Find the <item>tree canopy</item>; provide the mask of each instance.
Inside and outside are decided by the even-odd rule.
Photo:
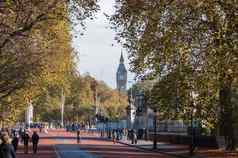
[[[89,17],[92,17],[94,12],[98,11],[97,0],[83,0],[85,1],[75,0],[70,1],[62,0],[45,0],[41,1],[29,0],[5,0],[0,2],[0,67],[1,71],[0,80],[0,93],[1,119],[5,120],[15,120],[20,116],[26,105],[29,99],[33,100],[48,88],[53,86],[60,87],[67,89],[68,81],[65,76],[75,70],[74,67],[74,60],[75,54],[71,46],[71,37],[70,32],[72,28],[71,26],[76,22],[83,24],[83,20]],[[77,18],[77,21],[73,21],[71,17]]]
[[[28,84],[31,84],[30,79],[35,76],[38,77],[39,72],[44,71],[45,67],[49,61],[49,56],[53,56],[58,53],[56,52],[49,51],[54,48],[50,46],[58,38],[55,36],[65,36],[66,40],[69,38],[69,32],[70,26],[66,27],[66,36],[65,33],[60,34],[61,28],[63,28],[65,24],[71,22],[70,16],[76,17],[82,25],[84,19],[91,16],[98,8],[97,3],[96,5],[97,0],[74,0],[70,1],[64,0],[47,0],[43,1],[25,0],[5,0],[0,2],[0,42],[0,59],[1,57],[0,65],[1,69],[0,90],[0,99],[8,96],[12,93]],[[64,39],[62,38],[58,45],[53,45],[56,47],[61,45]]]
[[[221,129],[232,129],[228,131],[219,131],[228,138],[227,143],[227,148],[234,148],[233,117],[234,113],[231,101],[232,88],[237,82],[238,70],[237,72],[238,60],[237,40],[238,35],[237,31],[238,27],[237,15],[238,5],[236,0],[224,0],[208,1],[202,0],[186,1],[174,0],[168,1],[160,0],[156,1],[142,0],[116,0],[116,12],[110,19],[113,26],[118,32],[118,38],[128,50],[131,63],[131,68],[140,78],[155,79],[158,81],[158,86],[155,86],[154,90],[160,93],[154,93],[161,104],[168,108],[170,106],[174,109],[174,100],[178,99],[180,106],[180,112],[183,113],[191,112],[193,107],[197,109],[197,115],[203,119],[209,120],[209,122],[218,123]],[[219,114],[214,117],[215,112]],[[196,99],[193,95],[196,94]]]

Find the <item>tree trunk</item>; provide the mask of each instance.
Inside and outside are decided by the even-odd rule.
[[[233,109],[231,101],[232,92],[231,88],[232,82],[232,80],[230,76],[222,78],[224,79],[221,85],[219,94],[220,108],[220,134],[223,136],[225,136],[226,150],[235,150],[235,143],[234,131],[233,122]]]

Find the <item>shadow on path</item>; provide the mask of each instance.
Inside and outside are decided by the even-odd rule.
[[[32,151],[32,146],[29,146],[29,150],[28,154],[24,154],[24,150],[22,146],[20,146],[18,151],[17,152],[17,158],[57,158],[53,147],[52,145],[41,145],[40,144],[39,149],[37,154],[33,154]]]

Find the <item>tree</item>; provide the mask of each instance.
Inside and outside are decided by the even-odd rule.
[[[41,51],[39,44],[43,38],[40,33],[43,33],[43,30],[48,31],[49,25],[53,25],[60,20],[65,19],[64,23],[71,20],[70,16],[77,18],[82,24],[84,19],[92,15],[98,8],[96,4],[97,0],[88,0],[84,1],[76,0],[71,1],[65,0],[47,0],[43,1],[25,0],[5,0],[0,2],[0,42],[0,66],[1,70],[0,87],[0,99],[8,96],[12,93],[28,84],[32,83],[28,81],[34,76],[37,76],[39,72],[44,68],[45,62],[41,59],[48,55],[46,51]],[[47,37],[51,40],[54,38],[54,34],[49,34],[52,35]]]
[[[126,96],[120,95],[117,91],[110,88],[103,82],[98,81],[89,75],[83,76],[78,75],[74,74],[72,77],[71,84],[70,93],[66,99],[66,108],[70,108],[68,110],[68,115],[76,121],[90,122],[89,118],[90,119],[95,118],[97,111],[97,114],[106,117],[111,120],[115,120],[121,118],[126,115],[125,114],[125,108],[127,105],[127,100]],[[74,113],[74,117],[72,117],[71,113]]]
[[[83,28],[83,20],[86,18],[91,17],[98,8],[97,3],[96,5],[97,0],[87,0],[83,1],[77,0],[70,1],[64,0],[47,0],[43,1],[25,0],[8,0],[0,2],[0,66],[1,70],[0,81],[0,104],[2,113],[8,109],[8,115],[1,119],[4,121],[9,117],[11,121],[18,119],[23,115],[27,102],[27,98],[33,99],[33,103],[37,105],[36,110],[47,112],[47,110],[52,109],[49,111],[59,110],[54,107],[59,103],[58,93],[59,94],[58,90],[64,88],[67,93],[69,87],[67,75],[74,71],[74,60],[75,54],[71,47],[71,37],[70,33],[71,27],[75,22],[73,18],[77,18],[77,21],[81,23]],[[51,93],[55,93],[51,98]],[[17,113],[13,112],[11,111],[17,111]]]
[[[221,131],[221,134],[226,136],[227,149],[234,149],[235,144],[234,139],[234,125],[232,120],[232,116],[231,91],[233,83],[237,81],[237,68],[238,64],[237,47],[237,25],[238,25],[236,16],[238,7],[235,0],[201,1],[165,1],[161,0],[157,1],[138,0],[140,1],[130,0],[117,0],[116,13],[111,18],[112,23],[118,31],[118,36],[124,39],[124,46],[128,49],[131,62],[132,69],[139,76],[143,76],[149,78],[155,78],[160,80],[165,76],[171,73],[176,73],[185,75],[185,91],[187,94],[182,99],[191,98],[190,93],[199,88],[198,96],[203,103],[207,101],[213,101],[204,106],[214,105],[218,99],[219,103],[219,108],[212,109],[216,111],[220,108],[220,114],[217,118],[220,129],[231,129],[229,130]],[[201,110],[207,110],[202,104]],[[181,82],[179,77],[176,82]],[[206,97],[204,94],[208,94]]]

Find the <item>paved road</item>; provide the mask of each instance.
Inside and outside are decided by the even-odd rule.
[[[54,131],[49,134],[56,142],[55,148],[60,158],[114,158],[170,158],[166,155],[162,155],[158,153],[148,152],[143,151],[138,149],[134,147],[130,147],[126,145],[116,143],[116,144],[110,141],[99,138],[97,136],[88,134],[83,134],[80,144],[76,143],[75,135],[74,134],[62,131],[60,132],[56,132]]]
[[[59,145],[55,145],[56,150],[59,158],[80,158],[78,157],[83,158],[101,158],[101,157],[94,155],[84,150],[80,149],[81,148],[77,145],[73,144],[59,144],[61,145],[57,144]]]
[[[126,145],[118,144],[119,143],[114,144],[110,141],[101,139],[95,135],[84,133],[83,138],[80,144],[77,144],[76,141],[75,134],[70,133],[63,130],[50,130],[48,134],[40,133],[41,140],[40,141],[39,151],[37,155],[33,155],[32,152],[31,147],[28,155],[24,154],[22,146],[21,146],[17,153],[17,158],[172,158],[167,155],[163,155],[158,153],[150,152],[146,152],[134,147],[130,147]],[[216,158],[237,158],[238,153],[225,153],[221,151],[217,150],[212,151],[204,150],[200,150],[198,154],[203,157]]]
[[[29,154],[23,154],[23,150],[21,146],[17,154],[17,158],[74,158],[170,158],[169,156],[151,152],[147,152],[138,149],[134,147],[129,147],[129,146],[117,143],[115,144],[111,141],[102,139],[97,136],[85,133],[83,135],[80,144],[77,144],[76,139],[74,134],[60,130],[50,130],[48,134],[41,133],[40,135],[41,139],[39,148],[40,148],[38,155],[33,155],[31,149]]]

